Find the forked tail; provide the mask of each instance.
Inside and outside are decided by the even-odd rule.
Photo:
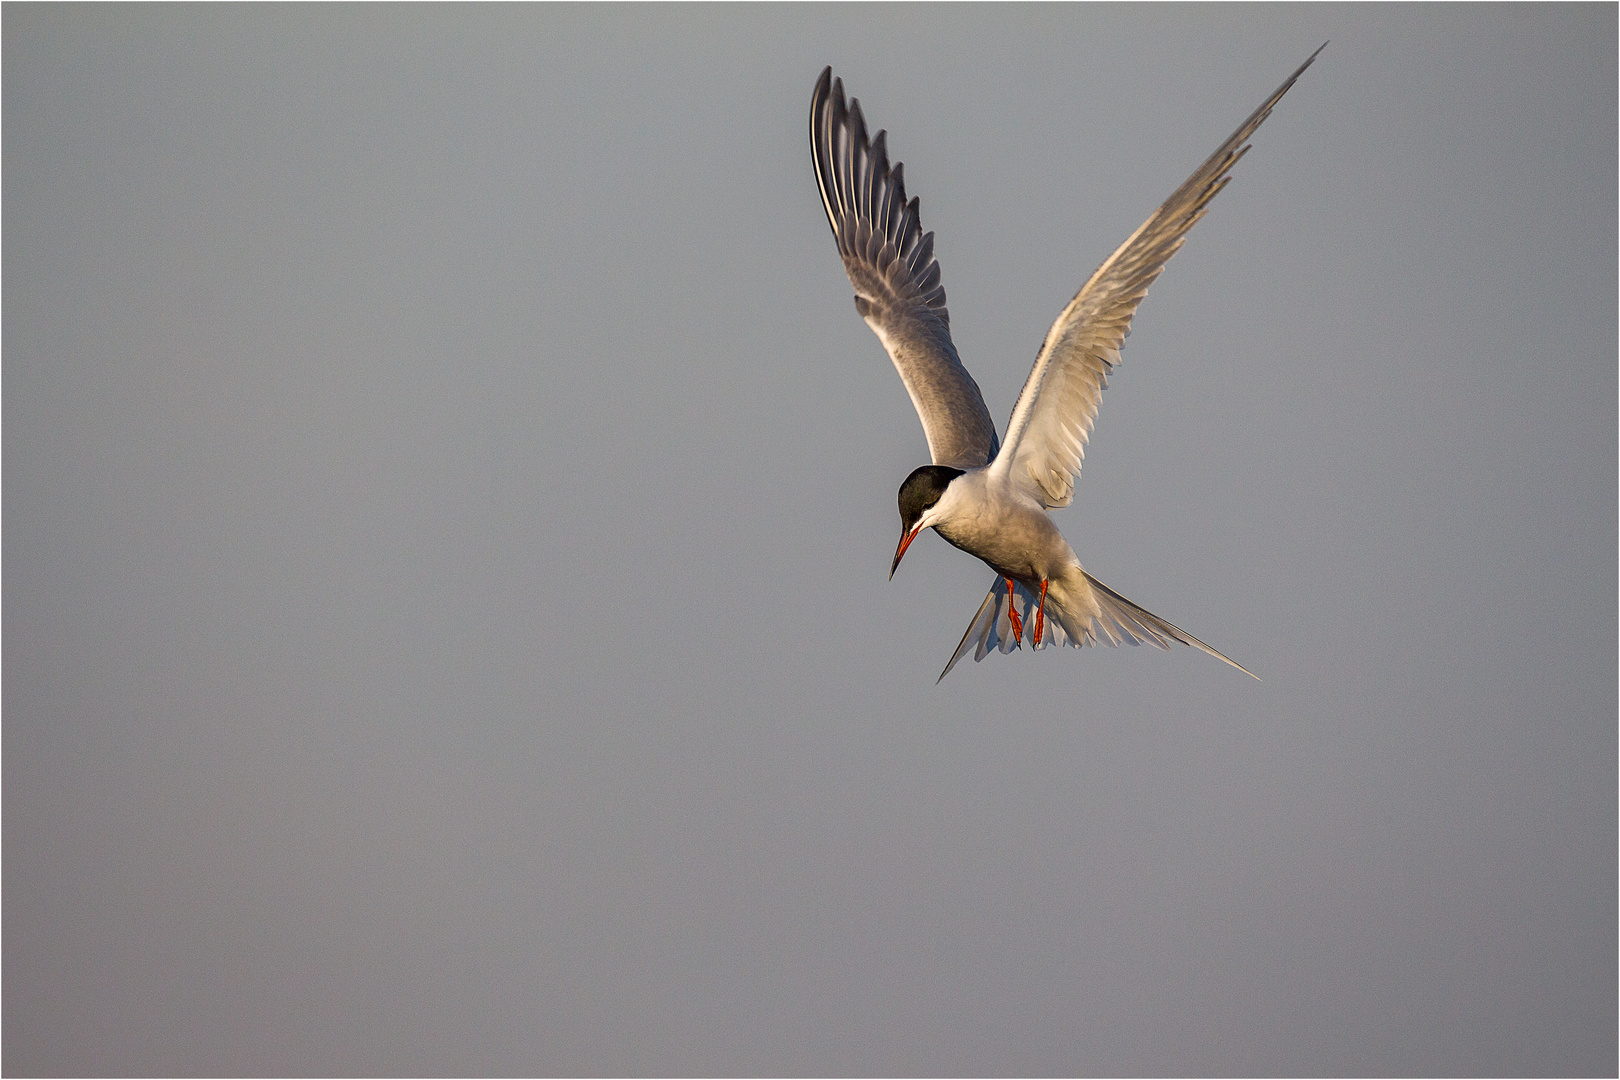
[[[1071,576],[1050,584],[1045,606],[1044,631],[1036,650],[1051,645],[1150,645],[1167,650],[1174,641],[1200,649],[1258,680],[1257,676],[1218,651],[1135,604],[1077,568]],[[971,648],[977,663],[993,650],[1008,653],[1023,643],[1015,628],[1021,626],[1033,642],[1038,597],[1020,583],[1008,595],[1007,580],[998,576],[940,677],[939,682]]]

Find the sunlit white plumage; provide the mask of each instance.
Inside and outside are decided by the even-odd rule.
[[[900,490],[902,534],[890,575],[917,534],[929,527],[996,570],[996,580],[940,679],[972,648],[976,659],[1019,647],[1027,631],[1033,646],[1144,643],[1167,649],[1173,640],[1196,647],[1252,675],[1230,658],[1115,593],[1086,573],[1046,511],[1069,505],[1101,397],[1137,307],[1248,148],[1247,140],[1319,53],[1320,47],[1096,271],[1052,324],[1000,441],[980,392],[955,351],[931,233],[922,233],[917,198],[906,199],[902,165],[889,166],[885,131],[869,141],[858,100],[845,101],[842,84],[825,68],[813,93],[809,130],[818,187],[861,314],[888,351],[921,419],[933,463],[914,471]]]

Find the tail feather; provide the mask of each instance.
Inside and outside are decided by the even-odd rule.
[[[1146,641],[1167,650],[1172,640],[1197,648],[1247,674],[1259,681],[1258,677],[1230,658],[1170,623],[1136,605],[1091,576],[1081,571],[1086,581],[1091,587],[1101,614],[1094,625],[1111,621],[1129,637],[1134,637],[1131,631],[1132,626],[1140,631]],[[1129,640],[1129,644],[1137,644],[1137,640]]]
[[[1257,676],[1228,657],[1170,623],[1141,608],[1078,568],[1075,576],[1053,582],[1047,595],[1042,640],[1032,647],[1143,644],[1167,650],[1175,642],[1198,648],[1258,680]],[[993,650],[1008,653],[1023,643],[1013,632],[1010,612],[1016,612],[1028,636],[1033,640],[1033,621],[1039,597],[1018,583],[1009,597],[1005,579],[998,576],[937,682],[941,681],[971,648],[977,663]]]
[[[1005,579],[997,576],[985,600],[971,622],[953,655],[936,682],[942,681],[945,676],[971,648],[976,662],[980,661],[993,650],[1008,653],[1021,646],[1021,639],[1013,634],[1011,612],[1016,612],[1023,623],[1025,614],[1035,612],[1032,604],[1035,599],[1022,585],[1016,585],[1014,595],[1009,599]]]

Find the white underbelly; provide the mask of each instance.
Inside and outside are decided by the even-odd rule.
[[[997,573],[1037,589],[1042,579],[1061,577],[1069,567],[1078,565],[1072,550],[1049,517],[1042,511],[1029,512],[1019,509],[965,522],[954,522],[937,530],[949,542],[981,559]]]

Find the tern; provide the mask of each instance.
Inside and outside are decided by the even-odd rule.
[[[1325,45],[1304,62],[1095,272],[1051,325],[1000,440],[978,387],[954,347],[932,232],[921,232],[918,198],[907,200],[902,163],[889,164],[884,130],[869,140],[858,98],[846,102],[842,84],[826,67],[814,88],[810,116],[812,159],[820,194],[861,315],[887,350],[920,416],[932,462],[913,470],[898,491],[902,530],[889,577],[922,531],[931,528],[952,545],[979,558],[996,573],[995,581],[937,682],[972,648],[976,659],[1021,647],[1028,626],[1031,647],[1142,644],[1168,649],[1173,641],[1195,647],[1258,679],[1229,657],[1123,597],[1086,572],[1048,512],[1069,505],[1107,377],[1116,366],[1136,308],[1249,148],[1248,140]]]

